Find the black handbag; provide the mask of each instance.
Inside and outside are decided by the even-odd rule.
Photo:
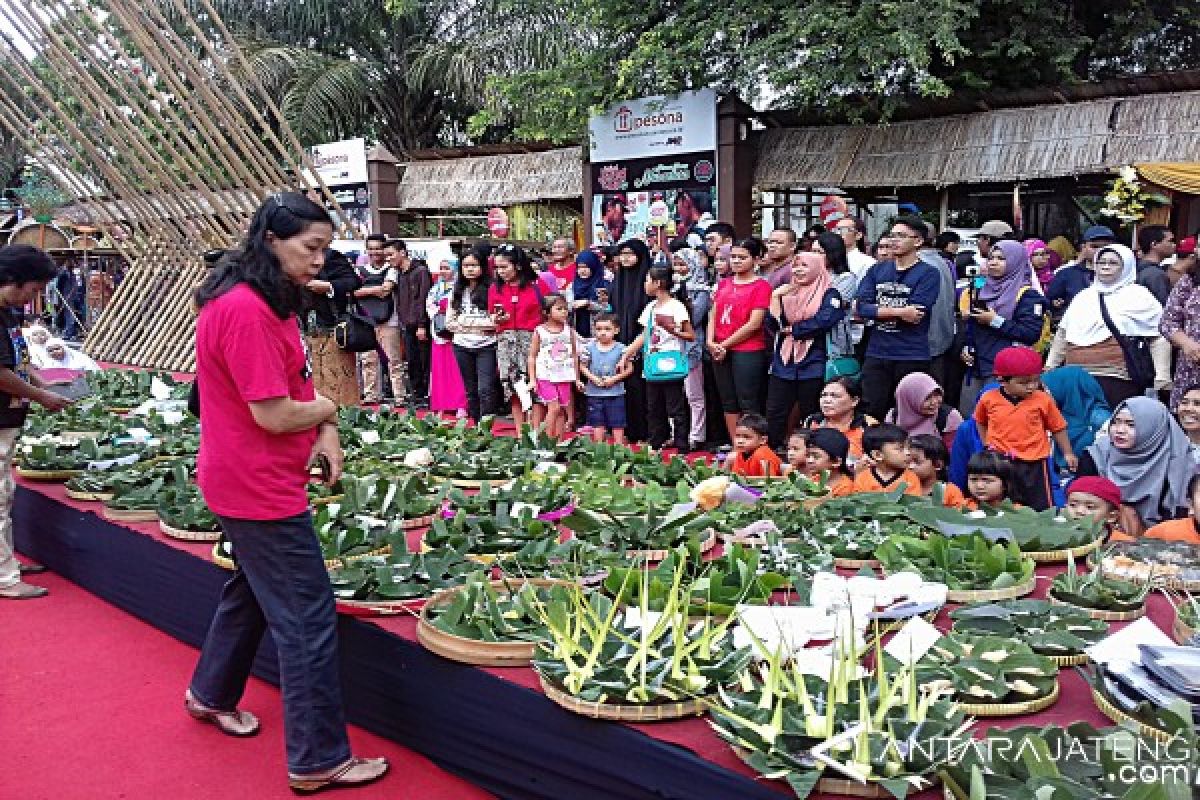
[[[1153,387],[1155,375],[1155,369],[1150,347],[1152,337],[1129,336],[1121,333],[1115,325],[1108,311],[1103,294],[1099,294],[1099,303],[1103,321],[1121,347],[1130,381],[1143,390]]]
[[[349,311],[339,317],[333,329],[333,334],[335,342],[340,349],[352,353],[371,352],[377,348],[377,341],[374,323],[368,318],[353,311]]]

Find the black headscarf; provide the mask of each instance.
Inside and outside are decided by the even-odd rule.
[[[645,281],[651,266],[651,255],[647,244],[640,239],[632,238],[619,243],[618,252],[625,249],[631,250],[638,256],[638,262],[633,268],[627,269],[620,266],[619,255],[610,293],[614,314],[618,317],[619,329],[618,341],[628,344],[640,333],[638,322],[641,313],[649,299],[645,291]]]

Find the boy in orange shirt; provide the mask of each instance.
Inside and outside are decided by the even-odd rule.
[[[1078,467],[1078,460],[1072,449],[1065,420],[1052,397],[1040,387],[1041,357],[1029,347],[1008,347],[999,352],[994,361],[994,372],[1001,385],[980,397],[974,413],[980,438],[987,449],[1009,456],[1013,463],[1013,475],[1017,491],[1028,506],[1040,511],[1050,507],[1052,498],[1047,460],[1051,453],[1049,434],[1053,436],[1069,469],[1074,472]]]
[[[917,476],[921,483],[921,495],[931,497],[936,486],[942,486],[942,505],[951,508],[961,508],[966,502],[963,493],[956,485],[942,480],[946,465],[949,461],[949,453],[942,438],[929,434],[922,434],[909,437],[908,441],[909,459],[909,469]]]
[[[1161,522],[1145,532],[1144,537],[1149,538],[1184,542],[1195,545],[1200,545],[1200,527],[1197,517],[1200,499],[1200,472],[1192,476],[1189,483],[1188,490],[1192,511],[1189,517]]]
[[[746,413],[738,420],[734,438],[734,454],[729,463],[729,471],[735,475],[754,478],[778,477],[782,475],[781,460],[767,445],[768,433],[768,423],[765,417],[756,413]]]
[[[1133,537],[1120,530],[1118,526],[1120,508],[1122,500],[1120,489],[1109,479],[1099,476],[1081,476],[1070,483],[1067,488],[1064,516],[1070,519],[1088,518],[1103,524],[1108,542],[1133,541]]]
[[[863,435],[863,454],[871,459],[872,465],[859,471],[853,483],[855,493],[879,493],[893,491],[903,485],[905,494],[921,496],[921,480],[909,469],[908,434],[900,427],[890,424],[881,424],[867,428]]]
[[[824,474],[831,497],[842,497],[854,493],[854,488],[845,463],[850,450],[850,440],[841,432],[832,428],[819,428],[807,432],[806,467],[806,474],[814,480],[820,480]]]

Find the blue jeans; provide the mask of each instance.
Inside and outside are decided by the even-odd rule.
[[[258,521],[219,517],[221,527],[234,549],[238,569],[225,585],[191,682],[192,693],[201,704],[219,710],[235,710],[243,694],[259,644],[266,630],[270,631],[279,655],[288,767],[293,774],[315,773],[339,765],[351,757],[344,719],[338,666],[337,621],[333,595],[309,511],[297,516],[280,520]]]

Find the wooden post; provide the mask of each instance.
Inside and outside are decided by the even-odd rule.
[[[939,221],[938,226],[939,232],[944,231],[948,224],[949,188],[947,187],[940,190],[939,215]]]

